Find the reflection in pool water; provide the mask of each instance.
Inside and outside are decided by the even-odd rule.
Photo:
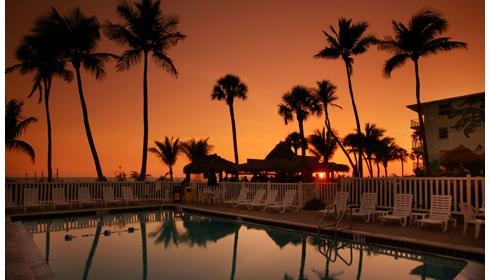
[[[386,247],[343,240],[338,240],[334,237],[320,238],[300,232],[243,223],[229,220],[169,210],[75,217],[46,220],[25,220],[24,224],[56,275],[61,279],[267,279],[452,279],[465,267],[466,262]]]

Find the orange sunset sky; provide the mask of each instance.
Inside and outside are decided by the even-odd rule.
[[[484,91],[484,0],[415,0],[405,1],[383,0],[264,1],[260,0],[166,0],[161,3],[164,12],[179,15],[181,24],[179,30],[188,37],[168,52],[179,72],[178,78],[173,78],[150,61],[149,74],[149,147],[154,146],[153,141],[173,136],[182,140],[208,138],[214,152],[233,162],[233,149],[230,118],[227,106],[223,101],[211,101],[211,89],[219,78],[229,73],[237,75],[248,85],[248,100],[235,102],[235,110],[240,164],[249,158],[263,158],[276,144],[298,128],[296,120],[286,126],[277,112],[282,95],[296,85],[315,86],[317,81],[328,79],[338,86],[337,94],[343,110],[332,108],[330,112],[333,126],[342,137],[354,131],[355,122],[348,92],[345,69],[342,60],[313,59],[314,55],[326,45],[323,33],[331,24],[337,29],[337,18],[345,17],[369,22],[369,31],[380,37],[392,34],[391,20],[407,22],[413,14],[426,7],[438,11],[449,21],[449,28],[444,35],[469,44],[468,50],[457,50],[421,59],[420,65],[422,102]],[[142,63],[126,72],[115,72],[114,63],[108,63],[106,78],[97,81],[86,72],[82,74],[91,127],[104,175],[111,179],[120,165],[126,173],[140,171],[143,128],[142,99]],[[353,86],[362,127],[368,121],[387,130],[386,135],[395,138],[396,143],[407,150],[411,150],[410,121],[418,116],[405,106],[415,103],[414,67],[411,62],[393,72],[390,80],[382,76],[382,67],[389,54],[372,47],[365,53],[354,58]],[[55,78],[52,88],[50,101],[53,135],[53,175],[58,168],[59,177],[97,177],[83,126],[81,109],[75,81],[68,83]],[[5,67],[17,63],[13,54],[22,37],[32,28],[34,19],[54,6],[63,14],[78,6],[86,16],[96,15],[99,21],[121,22],[116,13],[117,0],[49,0],[5,0]],[[5,76],[5,99],[20,98],[25,102],[24,115],[37,117],[39,121],[31,125],[21,138],[33,146],[37,153],[34,165],[24,153],[5,151],[7,177],[47,175],[47,138],[44,106],[37,103],[37,96],[28,99],[32,76],[13,73]],[[169,169],[152,154],[148,154],[148,173],[155,177],[164,175]],[[97,50],[121,54],[122,48],[103,37]],[[305,135],[322,128],[323,118],[312,117],[305,122]],[[176,177],[183,176],[182,167],[189,162],[182,154],[174,168]],[[402,175],[400,162],[391,162],[387,173]],[[347,164],[347,160],[339,149],[332,161]],[[412,175],[412,160],[405,164],[405,175]]]

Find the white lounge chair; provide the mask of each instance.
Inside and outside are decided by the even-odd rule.
[[[371,216],[374,216],[375,211],[377,202],[377,193],[372,193],[364,192],[361,198],[361,203],[359,208],[352,208],[350,214],[351,218],[354,217],[363,217],[368,224],[371,219]]]
[[[16,208],[16,204],[14,198],[13,199],[13,194],[12,189],[8,188],[5,192],[5,205],[6,209],[11,209]]]
[[[113,186],[105,186],[107,187],[103,187],[103,199],[104,203],[106,206],[111,203],[120,203],[120,199],[114,197],[114,190]]]
[[[265,189],[261,189],[257,190],[252,200],[248,200],[240,202],[238,202],[233,206],[236,207],[243,206],[247,206],[251,204],[256,204],[260,202],[264,199],[265,193]]]
[[[52,202],[51,202],[53,209],[56,209],[56,206],[67,206],[71,208],[71,206],[70,202],[66,200],[65,195],[65,189],[62,187],[54,187],[52,190]]]
[[[293,205],[296,194],[296,190],[286,190],[284,197],[282,201],[267,205],[264,208],[264,210],[269,209],[281,209],[280,212],[283,213],[289,208],[295,208],[296,211],[299,211],[299,207]]]
[[[25,211],[27,207],[41,207],[42,205],[39,200],[38,195],[38,189],[36,188],[25,188],[23,194],[23,207],[24,211]]]
[[[126,205],[127,205],[132,202],[136,202],[139,200],[133,195],[133,191],[131,187],[127,186],[123,186],[122,189],[122,199]]]
[[[388,220],[395,221],[400,221],[402,226],[406,226],[407,222],[411,215],[413,196],[412,194],[395,194],[394,210],[389,210],[387,214],[379,217],[380,221],[384,222]]]
[[[485,223],[485,219],[477,219],[476,216],[477,211],[468,203],[461,203],[460,206],[461,206],[461,210],[464,216],[464,218],[463,237],[466,233],[466,232],[468,224],[474,224],[475,226],[475,233],[474,238],[477,239],[479,235],[481,226]]]
[[[78,190],[78,199],[77,201],[79,206],[88,205],[95,205],[101,200],[99,199],[94,199],[91,197],[89,187],[79,187]]]
[[[255,207],[261,208],[260,207],[264,208],[268,205],[274,204],[276,201],[278,194],[278,190],[269,190],[267,193],[265,200],[264,200],[257,202],[252,202],[247,205],[248,208],[251,209]]]
[[[417,221],[417,225],[420,227],[426,224],[440,224],[444,233],[447,229],[448,223],[451,218],[451,211],[452,197],[449,195],[431,195],[431,205],[430,212],[423,217]]]
[[[236,199],[232,199],[223,201],[223,202],[225,205],[228,204],[234,205],[238,203],[239,202],[247,201],[248,197],[249,189],[247,188],[242,188],[239,193],[238,197]]]
[[[325,209],[318,211],[324,213],[324,216],[331,214],[335,214],[337,219],[341,218],[345,213],[348,208],[348,206],[349,192],[345,192],[339,191],[340,192],[336,192],[333,202],[329,203],[326,204]]]

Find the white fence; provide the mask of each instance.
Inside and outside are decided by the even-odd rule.
[[[463,202],[469,202],[476,208],[484,208],[485,187],[485,177],[391,177],[387,178],[345,178],[339,183],[285,183],[225,182],[219,183],[218,189],[224,192],[225,200],[237,197],[240,189],[245,187],[249,188],[249,199],[253,197],[256,191],[260,189],[280,191],[278,199],[282,199],[286,190],[297,190],[297,195],[295,201],[295,205],[302,207],[312,198],[317,198],[323,201],[332,201],[337,191],[348,191],[350,195],[349,204],[358,204],[363,192],[376,192],[378,196],[378,207],[388,209],[393,207],[395,193],[412,193],[414,198],[412,208],[416,211],[428,211],[430,207],[430,197],[436,194],[451,195],[453,200],[452,213],[460,213],[459,204]],[[6,183],[6,206],[23,208],[24,204],[24,189],[38,189],[38,200],[43,204],[49,204],[52,200],[52,188],[65,188],[65,199],[69,202],[77,202],[79,198],[77,190],[81,187],[89,187],[92,200],[103,200],[102,191],[105,186],[112,186],[114,190],[114,197],[122,197],[122,186],[128,186],[132,188],[134,197],[142,201],[160,201],[169,202],[174,200],[173,191],[182,189],[181,182],[155,181],[138,182],[132,181],[123,182],[76,182]],[[207,187],[206,183],[191,183],[189,187],[192,192],[192,201],[198,201]]]

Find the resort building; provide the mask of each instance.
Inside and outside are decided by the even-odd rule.
[[[428,151],[428,159],[429,165],[432,170],[448,170],[457,167],[464,168],[468,173],[470,168],[473,175],[482,175],[485,148],[484,135],[484,92],[426,102],[421,104],[422,107]],[[412,151],[416,154],[423,154],[422,144],[417,132],[419,128],[419,120],[411,120],[411,127],[414,131],[412,138]],[[416,104],[406,106],[412,110],[418,112]],[[459,153],[459,155],[454,155],[454,153]]]

